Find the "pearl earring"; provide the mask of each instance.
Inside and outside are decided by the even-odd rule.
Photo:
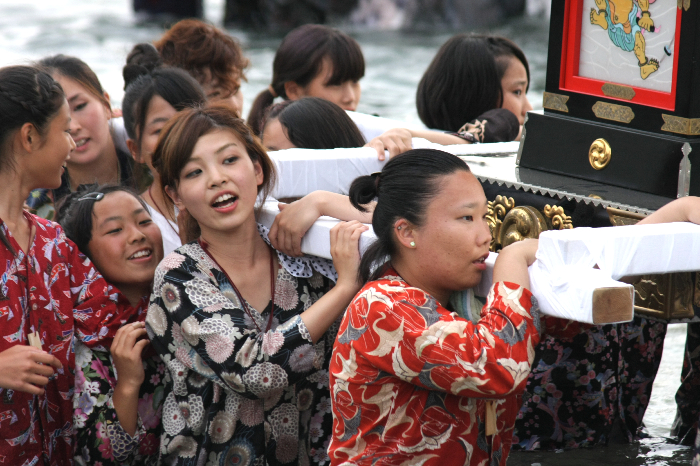
[[[416,247],[416,243],[413,241],[411,241],[410,244],[411,247],[414,248]]]
[[[402,228],[402,226],[398,226],[397,229],[397,230],[401,230]]]

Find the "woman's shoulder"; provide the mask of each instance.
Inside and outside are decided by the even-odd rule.
[[[57,240],[65,244],[69,242],[72,247],[73,245],[72,241],[67,238],[61,225],[53,221],[41,217],[35,214],[29,213],[27,212],[26,214],[36,227],[36,233],[37,237],[53,240]],[[36,242],[36,246],[44,246],[44,242]]]

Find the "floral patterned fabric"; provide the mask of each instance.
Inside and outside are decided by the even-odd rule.
[[[607,443],[614,430],[631,441],[643,435],[643,417],[651,396],[652,386],[660,363],[667,324],[638,316],[630,323],[594,326],[549,317],[545,318],[545,334],[536,350],[534,362],[514,431],[513,449],[536,450],[550,450],[585,447]]]
[[[79,341],[75,343],[76,374],[76,385],[73,400],[75,409],[73,419],[76,433],[75,458],[75,465],[91,465],[99,463],[103,466],[116,465],[157,465],[159,449],[161,414],[165,385],[169,376],[164,363],[151,347],[145,347],[143,362],[145,379],[140,388],[136,434],[132,437],[124,431],[119,422],[113,403],[113,395],[118,376],[110,353],[98,350],[92,351]],[[145,320],[148,301],[145,297],[139,307],[139,315],[135,320],[141,321]]]
[[[419,464],[426,465],[462,464],[505,465],[510,448],[513,425],[539,336],[538,329],[539,315],[535,300],[527,289],[507,282],[494,283],[477,325],[450,312],[424,291],[409,286],[390,268],[381,279],[367,283],[354,299],[343,318],[335,345],[330,366],[330,381],[333,405],[333,434],[329,451],[332,464],[381,465]],[[495,434],[486,436],[487,416],[495,419]]]
[[[164,259],[157,270],[146,322],[152,343],[164,361],[173,379],[166,384],[161,443],[162,458],[167,464],[198,465],[236,464],[240,465],[327,464],[326,450],[332,422],[328,384],[328,362],[338,326],[333,325],[315,345],[299,315],[319,299],[331,286],[331,282],[315,270],[309,278],[293,276],[285,267],[279,267],[276,280],[274,309],[269,305],[261,312],[251,308],[251,317],[246,313],[225,274],[196,242],[179,248]],[[273,316],[271,330],[265,331],[270,312]]]
[[[62,229],[56,224],[25,213],[36,232],[30,247],[25,254],[4,223],[0,223],[0,230],[8,243],[0,248],[0,258],[4,267],[0,280],[0,326],[2,333],[0,340],[0,352],[17,345],[28,345],[28,333],[37,332],[41,339],[43,349],[61,361],[63,368],[57,371],[45,388],[45,395],[37,396],[7,389],[0,389],[0,439],[0,460],[2,464],[21,465],[43,464],[52,466],[72,464],[73,450],[73,397],[75,381],[75,360],[72,341],[74,337],[91,347],[109,347],[117,329],[136,312],[102,277],[92,264],[65,235]],[[7,244],[15,251],[14,256]]]
[[[700,412],[700,323],[695,322],[687,324],[687,333],[683,364],[681,375],[681,384],[676,393],[677,411],[671,434],[677,436],[680,442],[685,445],[694,445],[700,437],[695,435],[698,431]]]

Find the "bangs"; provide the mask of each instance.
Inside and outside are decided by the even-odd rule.
[[[358,81],[365,75],[365,63],[363,55],[359,45],[355,40],[347,36],[336,35],[329,40],[322,55],[322,59],[319,60],[317,73],[320,70],[323,59],[328,59],[332,66],[332,75],[326,83],[326,85],[339,85],[347,81]]]

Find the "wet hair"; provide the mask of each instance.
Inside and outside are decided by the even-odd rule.
[[[186,19],[178,22],[174,25],[154,44],[161,57],[163,64],[178,67],[187,71],[201,84],[205,84],[206,75],[203,70],[210,70],[212,80],[232,94],[238,92],[241,80],[247,80],[244,71],[251,63],[243,54],[241,47],[237,41],[223,31],[200,20],[192,19]]]
[[[348,81],[359,81],[365,74],[365,62],[360,46],[354,39],[339,30],[316,24],[307,24],[292,30],[284,39],[277,50],[273,64],[273,75],[270,87],[274,93],[269,88],[257,95],[248,118],[248,124],[257,131],[261,128],[261,122],[267,109],[277,96],[288,99],[284,86],[286,82],[293,82],[302,87],[308,85],[321,71],[324,59],[329,60],[332,66],[332,74],[325,85],[338,85]]]
[[[65,95],[60,85],[48,74],[35,67],[29,66],[9,66],[0,68],[0,171],[13,170],[15,166],[11,148],[11,139],[15,132],[27,123],[32,124],[42,138],[46,135],[49,126],[59,111],[65,101]],[[0,240],[14,257],[16,253],[0,229]]]
[[[429,128],[456,131],[464,124],[471,121],[484,112],[502,106],[503,100],[501,81],[513,56],[525,66],[529,88],[530,75],[528,62],[523,52],[515,43],[503,37],[471,34],[458,34],[449,39],[439,50],[424,74],[418,86],[416,97],[417,110],[420,118]]]
[[[152,164],[159,174],[166,202],[171,202],[170,198],[165,191],[166,187],[178,188],[181,172],[190,159],[196,144],[201,137],[218,130],[229,130],[244,143],[244,147],[251,160],[260,164],[263,174],[263,182],[258,188],[258,192],[264,201],[274,186],[276,179],[276,171],[275,166],[257,137],[253,133],[243,120],[239,118],[235,110],[223,105],[215,105],[210,107],[201,107],[186,109],[174,116],[163,128],[156,148],[152,158]],[[191,219],[185,227],[186,236],[191,238],[199,236],[198,227],[195,220]]]
[[[147,212],[148,208],[144,200],[132,188],[121,185],[109,184],[105,185],[91,184],[82,184],[78,189],[62,199],[57,207],[55,221],[61,225],[67,237],[75,243],[80,251],[91,259],[91,253],[89,249],[89,244],[92,238],[94,214],[94,206],[106,196],[115,192],[125,192],[134,196]]]
[[[337,105],[322,98],[308,97],[293,101],[286,101],[273,105],[270,109],[263,123],[260,133],[262,133],[267,122],[278,119],[289,139],[296,147],[314,149],[326,149],[360,147],[365,144],[364,138],[357,126],[344,110]]]
[[[458,157],[443,151],[431,149],[417,149],[407,151],[399,157],[391,158],[380,173],[356,178],[350,186],[349,197],[353,206],[364,212],[364,206],[376,198],[377,202],[373,215],[372,224],[377,240],[368,247],[362,257],[358,274],[362,283],[379,278],[384,270],[383,266],[397,251],[394,238],[394,225],[396,221],[403,218],[418,228],[424,224],[426,210],[431,201],[439,193],[441,177],[460,171],[471,172],[466,163]]]
[[[204,93],[195,79],[183,70],[176,68],[156,68],[151,71],[141,65],[133,66],[128,62],[124,69],[125,79],[128,73],[130,77],[123,100],[122,107],[125,128],[129,138],[135,140],[138,146],[140,145],[146,123],[148,107],[154,97],[159,96],[171,105],[175,110],[179,111],[185,108],[204,104],[206,100]],[[145,73],[139,75],[135,73],[137,69]]]
[[[72,79],[80,85],[87,91],[94,96],[109,109],[111,109],[111,105],[97,76],[91,68],[84,62],[78,58],[61,54],[56,55],[44,58],[37,62],[37,65],[53,76],[58,75]]]

